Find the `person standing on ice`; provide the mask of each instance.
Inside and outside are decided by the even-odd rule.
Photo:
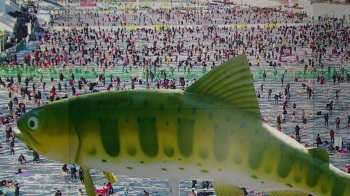
[[[15,193],[14,194],[15,196],[19,196],[20,195],[20,191],[19,193],[20,190],[20,186],[21,187],[18,182],[15,182]]]
[[[82,167],[80,167],[78,172],[79,178],[81,182],[81,184],[84,184],[84,178],[83,171]]]
[[[71,174],[71,179],[75,179],[76,180],[77,179],[76,174],[76,168],[75,164],[73,164],[70,166]]]
[[[14,156],[15,155],[14,144],[14,138],[11,138],[10,140],[10,144],[9,142],[11,156]]]

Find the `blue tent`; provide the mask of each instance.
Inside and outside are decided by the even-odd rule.
[[[44,1],[51,4],[56,6],[63,7],[62,5],[57,2],[53,0],[42,0]]]

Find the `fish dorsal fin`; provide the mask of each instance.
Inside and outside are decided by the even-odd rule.
[[[104,175],[109,182],[114,183],[118,182],[118,180],[114,174],[109,172],[103,172]]]
[[[201,95],[223,101],[231,104],[235,107],[250,113],[255,114],[261,118],[261,115],[257,99],[250,69],[248,63],[246,55],[241,55],[227,61],[205,75],[196,82],[187,88],[185,92]]]
[[[214,187],[215,193],[219,196],[244,196],[246,195],[242,189],[242,188],[237,187],[230,185],[224,184],[219,182],[215,182],[214,180]]]
[[[269,196],[308,196],[311,194],[295,191],[270,191],[272,192],[267,192]]]
[[[329,158],[329,154],[323,149],[319,148],[311,148],[313,149],[308,149],[308,151],[310,155],[311,156],[315,158],[325,162],[328,163],[330,162]]]

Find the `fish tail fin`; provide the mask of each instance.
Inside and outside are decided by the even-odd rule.
[[[103,172],[104,175],[109,182],[114,183],[118,182],[118,180],[116,176],[112,173],[108,172]]]

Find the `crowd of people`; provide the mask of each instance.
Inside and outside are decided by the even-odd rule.
[[[29,109],[46,103],[87,93],[138,88],[161,88],[184,89],[197,79],[181,76],[176,77],[167,70],[213,69],[229,59],[241,54],[246,54],[251,68],[264,70],[261,74],[253,77],[257,90],[257,96],[260,102],[270,103],[274,109],[271,118],[263,114],[263,121],[273,124],[276,115],[277,130],[287,133],[292,132],[292,137],[306,145],[315,145],[322,147],[326,138],[330,137],[329,144],[333,144],[335,135],[350,126],[350,116],[340,116],[342,110],[348,107],[341,102],[347,97],[341,95],[342,84],[350,81],[346,70],[350,53],[348,42],[350,38],[349,28],[341,18],[318,18],[316,23],[309,22],[306,13],[291,14],[274,8],[258,8],[250,10],[228,8],[205,10],[197,10],[193,8],[168,10],[154,9],[132,13],[120,12],[109,14],[82,11],[77,20],[58,19],[60,14],[55,14],[57,19],[52,26],[71,26],[80,25],[84,28],[57,29],[36,35],[40,42],[34,50],[30,51],[21,59],[12,55],[10,64],[15,65],[19,64],[45,70],[52,69],[61,70],[57,75],[31,74],[26,76],[19,74],[15,77],[1,77],[0,82],[8,94],[8,102],[1,118],[5,133],[5,145],[0,148],[1,153],[6,156],[18,156],[18,164],[27,164],[31,159],[26,158],[24,153],[14,151],[18,141],[14,136],[12,128],[19,117]],[[312,130],[308,125],[309,118],[323,115],[325,128],[329,131],[329,136],[321,133],[317,135],[316,141],[308,142],[310,138],[301,133]],[[127,83],[121,79],[121,75],[112,74],[114,69],[136,69],[151,70],[149,80],[135,75]],[[320,113],[314,114],[302,106],[309,107],[320,90],[326,88],[324,97],[330,101]],[[80,183],[84,184],[83,171],[74,165],[63,165],[62,170],[69,174],[70,179],[77,179],[76,172],[78,172]],[[316,82],[306,74],[302,75],[293,72],[293,80],[286,80],[287,69],[302,70],[319,74]],[[76,77],[74,72],[64,72],[76,69],[87,70],[94,69],[96,78]],[[122,28],[129,25],[155,25],[151,27],[129,30]],[[279,71],[280,84],[276,84],[276,75],[268,75],[267,69]],[[33,150],[32,162],[40,164],[39,154]],[[257,24],[249,28],[236,25],[241,23]],[[296,102],[303,96],[310,102],[306,104]],[[296,25],[288,25],[297,21],[304,23]],[[334,96],[329,96],[328,91],[334,91]],[[263,23],[275,24],[267,27]],[[55,195],[62,194],[60,189]],[[222,27],[216,25],[232,25]],[[334,111],[334,104],[338,107]],[[190,191],[192,195],[197,193]]]

